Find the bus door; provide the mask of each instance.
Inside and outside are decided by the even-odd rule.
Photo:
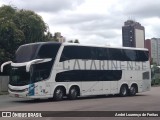
[[[142,72],[143,83],[142,84],[142,89],[143,91],[147,91],[150,90],[151,86],[151,80],[150,76],[151,78],[150,71],[144,71],[146,72]]]

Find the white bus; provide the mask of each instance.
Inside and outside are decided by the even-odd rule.
[[[16,57],[14,62],[10,61],[2,64],[1,67],[1,71],[3,71],[5,65],[10,64],[11,66],[11,71],[8,89],[10,96],[19,97],[23,97],[36,99],[45,98],[53,98],[56,100],[62,100],[65,95],[70,99],[75,99],[79,96],[97,95],[114,94],[118,94],[121,96],[133,96],[137,93],[146,91],[150,90],[151,86],[150,64],[147,49],[111,47],[103,46],[84,45],[67,43],[41,42],[39,43],[35,43],[27,44],[20,46],[16,52],[15,57]]]

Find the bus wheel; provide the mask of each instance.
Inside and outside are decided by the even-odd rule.
[[[136,95],[137,87],[134,85],[133,84],[130,88],[129,93],[130,96],[135,96]]]
[[[76,99],[78,95],[78,89],[77,91],[76,87],[71,87],[69,91],[69,93],[68,98],[72,100]]]
[[[57,101],[59,101],[63,99],[64,93],[63,89],[60,87],[59,87],[55,89],[53,99]]]
[[[128,95],[128,89],[127,85],[122,85],[120,89],[120,93],[119,93],[121,97],[124,97]]]

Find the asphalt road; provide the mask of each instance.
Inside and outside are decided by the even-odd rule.
[[[17,98],[12,98],[7,95],[1,95],[0,98],[0,111],[160,111],[160,87],[152,87],[150,91],[142,93],[140,93],[133,97],[128,97],[108,96],[95,96],[78,98],[77,100],[72,100],[72,101],[67,99],[58,102],[49,100],[41,100],[37,102],[33,100],[29,100]],[[113,119],[118,120],[123,118],[119,118],[111,117],[112,118],[99,117],[101,118],[93,117],[83,117],[75,118],[71,117],[63,118],[58,117],[58,118],[53,117],[51,118],[46,118],[44,119],[50,120],[56,119],[61,120],[61,119],[68,120],[75,119],[80,120],[84,119],[89,120],[105,119],[103,120]],[[160,115],[159,114],[159,118],[155,117],[153,117],[139,118],[140,119],[148,120],[153,119],[160,119]],[[137,119],[136,117],[126,117],[122,119],[134,120]],[[28,119],[33,119],[31,118],[25,118]],[[38,120],[41,120],[39,117]],[[44,118],[41,119],[43,120]]]

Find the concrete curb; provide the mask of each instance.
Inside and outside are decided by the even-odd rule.
[[[8,95],[10,93],[6,92],[0,92],[0,95]]]

